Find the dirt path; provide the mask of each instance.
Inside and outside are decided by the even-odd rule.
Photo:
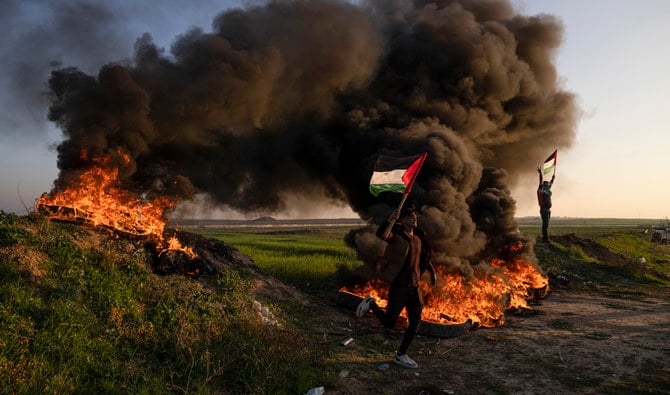
[[[326,393],[341,394],[381,393],[396,394],[437,394],[454,393],[497,394],[502,393],[525,394],[548,393],[670,393],[670,301],[654,299],[614,299],[591,294],[556,291],[535,307],[537,314],[526,317],[508,317],[505,327],[478,330],[461,337],[443,339],[418,337],[409,353],[420,365],[419,369],[411,370],[391,364],[390,359],[400,340],[400,334],[373,327],[369,318],[356,319],[353,313],[346,312],[331,325],[350,326],[355,342],[336,350],[336,359],[346,362],[340,373],[341,388]],[[378,366],[387,363],[391,365],[383,372]]]

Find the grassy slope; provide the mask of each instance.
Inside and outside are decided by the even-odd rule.
[[[107,237],[98,237],[100,244],[96,245],[95,233],[77,227],[48,222],[39,218],[8,215],[0,212],[0,392],[25,393],[163,393],[168,392],[229,393],[304,393],[316,382],[329,384],[332,380],[322,368],[323,355],[317,347],[291,347],[297,342],[307,346],[311,340],[290,328],[280,329],[262,324],[252,306],[248,280],[243,272],[231,270],[220,273],[204,282],[181,276],[157,276],[148,267],[144,249],[127,241],[117,241]]]
[[[593,227],[589,231],[578,234],[572,233],[562,234],[553,238],[551,244],[537,243],[535,251],[542,268],[550,274],[563,276],[570,280],[570,289],[598,292],[611,296],[622,295],[656,295],[667,296],[670,283],[670,250],[667,245],[656,244],[651,242],[649,233],[644,231],[645,227],[622,228],[618,227]]]

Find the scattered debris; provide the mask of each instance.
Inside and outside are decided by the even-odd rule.
[[[570,283],[570,281],[565,275],[561,274],[556,274],[550,271],[547,272],[548,275],[550,287],[554,289],[567,289]]]
[[[665,223],[667,224],[655,225],[652,228],[652,232],[653,230],[651,241],[657,243],[667,244],[670,243],[670,223]]]
[[[264,324],[277,326],[281,326],[277,319],[275,317],[269,310],[266,306],[263,306],[259,301],[253,300],[253,304],[258,313],[259,316]]]
[[[311,388],[305,395],[320,395],[324,394],[325,390],[324,387],[313,387],[315,388]]]

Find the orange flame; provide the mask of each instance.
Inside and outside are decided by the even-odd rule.
[[[493,259],[491,263],[492,270],[487,272],[477,271],[472,278],[467,278],[459,273],[444,273],[440,267],[436,268],[440,279],[434,287],[423,281],[420,284],[424,297],[424,305],[422,319],[426,321],[445,324],[459,324],[470,320],[481,327],[495,327],[504,325],[504,314],[507,309],[532,309],[528,304],[534,290],[541,289],[548,293],[548,279],[544,276],[529,262],[518,257],[506,259]],[[376,298],[380,307],[386,306],[387,284],[375,278],[362,286],[357,286],[350,289],[344,287],[340,290],[361,296],[369,294]],[[510,252],[517,252],[522,246],[518,245],[510,246]]]
[[[159,255],[164,253],[168,251],[180,251],[187,255],[192,259],[196,258],[198,256],[191,247],[186,246],[182,246],[180,241],[174,236],[173,236],[167,240],[168,245],[159,254]]]
[[[164,196],[146,200],[120,187],[118,179],[119,168],[113,164],[112,156],[102,156],[89,159],[93,164],[69,184],[65,190],[42,194],[36,203],[36,209],[52,219],[72,221],[83,221],[93,226],[106,228],[135,236],[154,238],[158,241],[158,250],[163,248],[163,232],[167,223],[166,212],[175,206],[176,201]],[[118,149],[117,153],[123,164],[128,165],[131,161],[129,155]],[[184,249],[180,246],[174,247],[178,240],[168,242],[168,248]],[[89,157],[86,149],[82,149],[80,156],[84,160]],[[191,248],[185,253],[195,255]]]

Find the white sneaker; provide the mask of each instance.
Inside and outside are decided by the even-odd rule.
[[[418,368],[418,364],[407,355],[408,354],[399,355],[396,353],[394,360],[394,362],[405,367],[412,368]]]
[[[367,313],[371,308],[372,303],[376,300],[372,297],[372,296],[368,294],[360,303],[357,307],[356,312],[357,317],[361,317]]]

